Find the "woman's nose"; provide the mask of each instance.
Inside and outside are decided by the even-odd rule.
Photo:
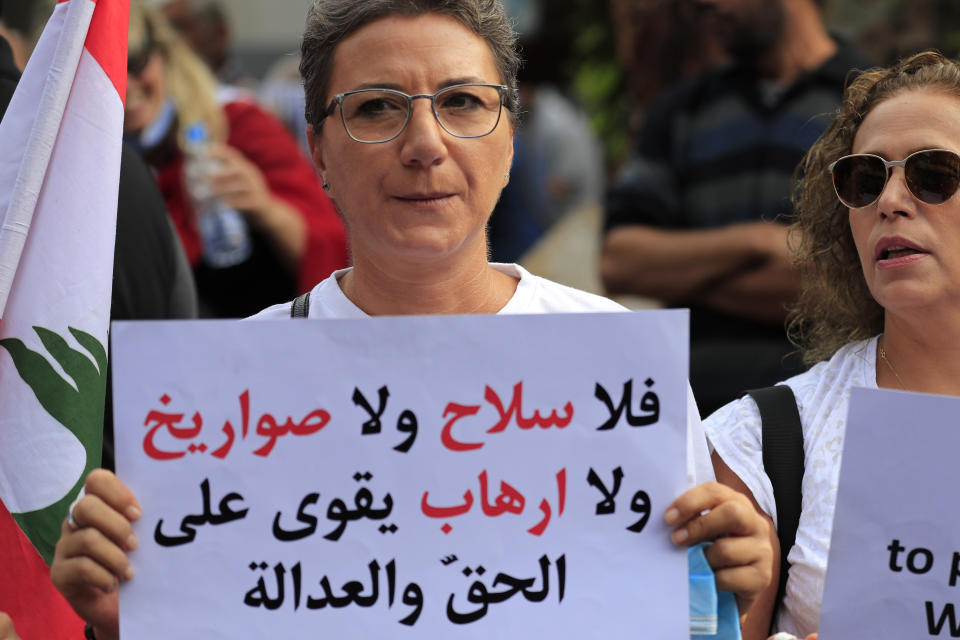
[[[414,100],[411,109],[410,119],[405,130],[402,135],[402,143],[401,158],[404,164],[412,164],[426,167],[438,164],[446,158],[447,150],[445,138],[446,134],[435,117],[429,100]]]
[[[878,212],[883,217],[898,215],[904,215],[911,216],[915,215],[917,200],[907,187],[904,169],[900,167],[891,167],[890,173],[876,204]]]

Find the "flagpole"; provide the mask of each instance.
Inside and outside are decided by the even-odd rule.
[[[76,73],[95,6],[90,0],[71,0],[68,4],[63,27],[48,70],[46,80],[18,173],[9,199],[10,205],[4,215],[0,231],[0,318],[2,318],[11,290],[44,180],[65,108],[72,88],[72,83],[60,81],[65,77],[72,78]],[[0,123],[0,148],[6,148],[2,141],[9,135]]]

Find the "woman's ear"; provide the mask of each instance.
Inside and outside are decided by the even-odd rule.
[[[510,145],[504,179],[502,188],[505,188],[509,182],[510,175],[512,167],[512,163],[514,158],[514,129],[511,125],[509,135]]]
[[[306,135],[308,146],[310,150],[310,154],[317,172],[325,182],[325,176],[326,168],[322,148],[321,131],[316,131],[313,125],[307,125]]]

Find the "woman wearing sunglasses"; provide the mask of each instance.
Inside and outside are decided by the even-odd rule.
[[[864,73],[849,86],[837,118],[809,152],[803,164],[795,205],[798,214],[792,230],[803,279],[803,291],[788,325],[807,362],[815,365],[807,372],[786,381],[796,396],[804,434],[805,468],[801,517],[794,548],[782,549],[790,563],[785,595],[773,628],[801,636],[815,631],[818,624],[850,391],[855,386],[960,395],[960,155],[960,65],[934,52],[918,54],[891,68]],[[776,510],[772,487],[762,465],[760,417],[755,402],[747,396],[720,409],[704,423],[715,450],[718,479],[744,492],[771,522]],[[771,610],[778,582],[774,579],[764,598]]]

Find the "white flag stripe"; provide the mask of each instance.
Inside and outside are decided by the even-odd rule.
[[[47,353],[32,327],[46,327],[66,339],[77,352],[86,353],[67,331],[69,326],[85,331],[106,346],[109,311],[122,134],[123,104],[114,86],[95,58],[84,49],[73,73],[56,77],[69,94],[53,145],[36,187],[34,214],[0,326],[0,338],[15,337],[40,354],[71,384],[59,364]],[[0,500],[15,514],[43,508],[63,497],[80,476],[86,460],[83,446],[71,432],[45,412],[27,384],[21,379],[8,352],[0,348]],[[8,111],[18,123],[30,117],[13,111],[19,100],[20,110],[33,111],[44,84],[22,82]],[[0,194],[14,179],[14,173],[0,173]],[[32,154],[23,135],[19,150],[24,160]],[[90,0],[71,0],[68,5],[94,6]],[[4,144],[9,130],[0,127],[0,145]],[[41,73],[49,82],[54,77]]]
[[[51,47],[52,42],[43,42],[43,47],[38,46],[36,53],[48,55],[27,64],[49,69],[37,103],[35,93],[31,93],[34,103],[32,111],[36,116],[29,130],[13,130],[18,125],[13,121],[8,123],[6,116],[0,126],[0,145],[6,155],[16,155],[15,150],[28,149],[30,153],[25,153],[7,202],[0,201],[0,210],[5,211],[0,229],[0,319],[3,316],[17,270],[51,154],[59,132],[61,121],[95,7],[94,2],[74,0],[57,6],[56,18],[65,13],[62,26],[58,29],[46,28],[40,41],[56,39],[55,47]],[[16,96],[8,108],[8,113],[25,111],[16,107]],[[0,184],[11,184],[4,175],[0,175]],[[43,77],[43,74],[25,74],[26,79],[32,76]],[[26,97],[28,91],[18,91],[19,95]],[[24,141],[22,133],[29,131]]]

